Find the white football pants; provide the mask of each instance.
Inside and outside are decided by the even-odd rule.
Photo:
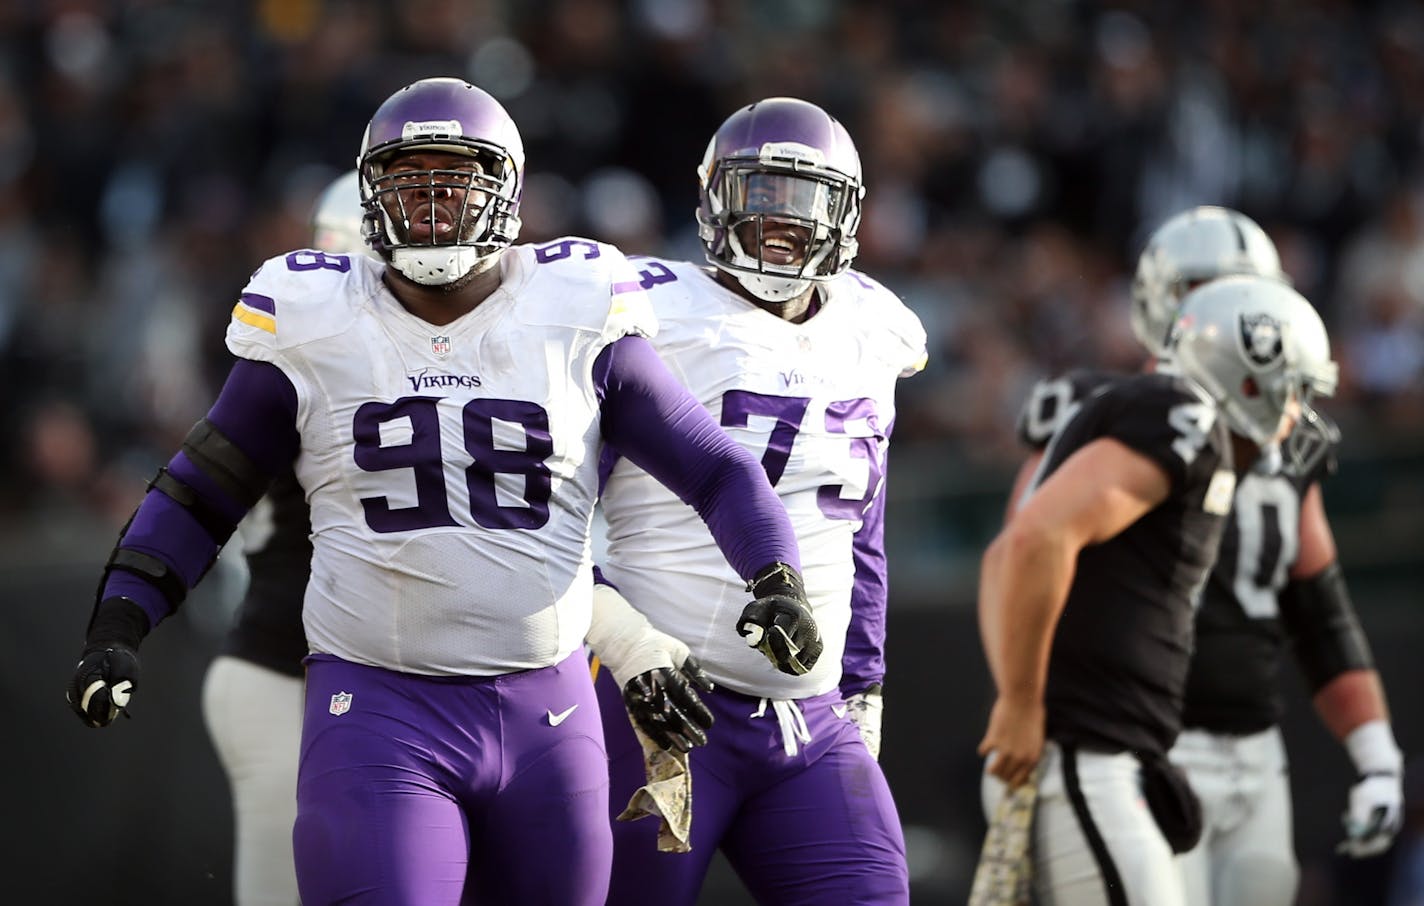
[[[236,906],[297,906],[299,899],[293,860],[292,832],[296,814],[296,783],[303,709],[303,681],[235,657],[219,656],[211,664],[205,678],[202,699],[205,723],[231,786],[235,824],[234,894]]]
[[[1108,754],[1084,751],[1066,752],[1050,741],[1044,751],[1032,842],[1033,885],[1041,906],[1185,906],[1179,866],[1141,795],[1140,763],[1130,753]],[[1005,785],[985,772],[980,790],[986,816],[991,818]]]
[[[1182,732],[1170,754],[1171,760],[1185,771],[1202,804],[1204,831],[1198,847],[1180,857],[1189,906],[1289,906],[1294,903],[1299,873],[1292,846],[1292,812],[1286,755],[1279,729],[1273,728],[1257,734],[1237,737],[1190,730]]]

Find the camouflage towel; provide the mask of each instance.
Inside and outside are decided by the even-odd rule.
[[[647,783],[634,792],[625,810],[616,817],[620,821],[631,821],[646,816],[659,817],[658,851],[684,853],[690,851],[691,800],[692,782],[687,754],[663,749],[651,741],[635,724],[634,730],[643,750]]]
[[[983,844],[970,895],[969,906],[1025,906],[1029,905],[1032,876],[1031,837],[1040,772],[1036,769],[1030,781],[1005,794],[998,803]]]

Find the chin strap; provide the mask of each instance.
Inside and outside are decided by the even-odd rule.
[[[733,275],[744,288],[758,298],[764,301],[776,303],[789,301],[803,293],[811,286],[811,280],[780,277],[736,271],[732,271]]]
[[[453,246],[449,247],[414,247],[400,248],[391,252],[391,266],[412,281],[424,286],[441,286],[453,283],[472,273],[480,272],[489,268],[499,258],[496,253],[470,246]]]

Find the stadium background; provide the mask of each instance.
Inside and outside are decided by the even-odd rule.
[[[304,244],[313,195],[352,162],[366,118],[391,90],[426,75],[463,75],[503,99],[529,150],[523,239],[585,233],[637,251],[700,258],[693,228],[694,168],[713,129],[733,109],[765,95],[797,95],[821,104],[846,123],[861,150],[869,190],[858,265],[903,295],[930,331],[931,366],[901,388],[887,527],[892,576],[884,764],[905,821],[917,904],[963,903],[981,831],[974,752],[989,697],[972,611],[978,555],[999,524],[1004,493],[1020,456],[1011,429],[1018,403],[1034,378],[1075,363],[1134,367],[1140,355],[1127,329],[1127,282],[1146,229],[1192,203],[1227,203],[1255,217],[1275,239],[1297,287],[1323,311],[1345,374],[1342,393],[1325,407],[1345,429],[1342,470],[1325,491],[1348,575],[1391,696],[1399,740],[1409,754],[1423,752],[1420,596],[1424,583],[1424,13],[1417,4],[1318,0],[1207,0],[1191,3],[663,0],[129,2],[18,0],[0,5],[0,414],[0,690],[7,717],[0,757],[6,843],[0,847],[0,898],[12,903],[219,904],[230,901],[230,814],[226,786],[199,719],[198,688],[243,579],[233,557],[147,646],[136,719],[101,735],[82,729],[61,701],[102,558],[151,475],[210,401],[228,365],[221,338],[232,298],[261,259]],[[1411,825],[1389,856],[1356,864],[1333,855],[1350,769],[1290,677],[1288,717],[1304,905],[1424,903],[1424,764],[1410,775]],[[745,902],[723,866],[708,883],[705,904]]]

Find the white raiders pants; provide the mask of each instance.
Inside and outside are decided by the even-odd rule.
[[[304,702],[303,681],[235,657],[221,656],[215,659],[205,677],[202,702],[205,722],[231,786],[235,824],[234,895],[236,906],[298,906],[299,897],[294,867],[292,836],[296,812],[296,783]]]
[[[1202,804],[1204,831],[1199,845],[1180,857],[1189,906],[1287,906],[1294,903],[1299,871],[1292,848],[1292,812],[1286,755],[1278,728],[1247,736],[1218,735],[1195,729],[1182,732],[1168,757],[1185,771]]]
[[[1032,840],[1033,886],[1041,906],[1185,906],[1179,866],[1142,797],[1139,762],[1130,753],[1110,754],[1082,751],[1066,752],[1050,740],[1044,751]],[[981,787],[982,803],[991,821],[1004,783],[985,772]]]

